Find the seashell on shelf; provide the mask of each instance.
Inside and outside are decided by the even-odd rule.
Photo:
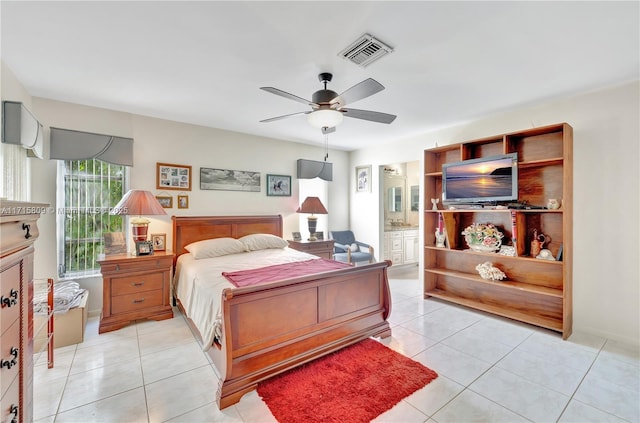
[[[494,267],[492,263],[487,261],[483,263],[476,266],[476,269],[479,273],[481,277],[486,280],[498,280],[500,281],[506,278],[506,274],[496,267]]]

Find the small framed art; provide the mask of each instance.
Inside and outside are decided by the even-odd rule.
[[[302,240],[301,233],[299,232],[292,232],[293,240],[296,241],[300,241]]]
[[[192,181],[192,167],[190,166],[164,163],[157,163],[156,176],[156,188],[160,190],[161,189],[191,191]]]
[[[177,198],[177,203],[178,209],[184,209],[189,208],[189,199],[188,195],[178,195]]]
[[[370,164],[366,166],[359,166],[355,168],[356,174],[356,192],[371,192],[371,170],[372,168]]]
[[[267,196],[291,196],[291,176],[283,175],[275,175],[267,174]]]
[[[153,251],[153,246],[152,241],[137,241],[136,244],[136,255],[139,256],[148,255],[152,255],[154,250]]]
[[[153,246],[153,250],[156,251],[165,251],[166,249],[166,234],[162,233],[163,234],[151,234],[151,241]]]
[[[173,197],[171,196],[156,196],[156,198],[160,204],[163,208],[173,208]]]

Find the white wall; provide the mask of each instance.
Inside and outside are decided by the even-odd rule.
[[[389,145],[373,147],[352,153],[351,167],[372,163],[374,169],[382,164],[420,159],[423,170],[423,149],[465,141],[538,126],[566,122],[574,128],[574,268],[573,291],[574,331],[581,331],[640,344],[640,277],[639,264],[640,206],[639,148],[640,140],[640,82],[635,82],[502,113],[396,142]],[[372,194],[354,194],[350,210],[352,229],[359,234],[370,232],[375,228],[381,230],[377,240],[382,239],[379,207],[379,181],[374,180]],[[355,188],[355,177],[351,176],[351,186]]]
[[[148,190],[155,194],[170,195],[174,198],[174,209],[167,209],[168,216],[150,218],[150,233],[166,233],[168,246],[172,244],[170,215],[193,216],[202,215],[283,214],[284,235],[289,238],[292,231],[305,230],[299,227],[299,215],[294,212],[300,203],[296,173],[296,160],[302,158],[321,161],[324,156],[323,148],[209,128],[33,97],[33,106],[36,114],[44,125],[134,138],[134,164],[130,173],[130,188]],[[261,172],[262,182],[261,192],[212,191],[199,189],[199,167],[208,167]],[[35,277],[53,276],[56,272],[55,215],[44,215],[39,224],[42,241],[35,262]],[[193,173],[192,190],[184,192],[156,189],[155,171],[157,162],[191,165]],[[32,175],[35,182],[32,187],[32,201],[56,203],[56,161],[35,159],[32,163]],[[348,203],[341,200],[347,195],[348,185],[334,182],[328,184],[328,193],[316,193],[322,197],[328,194],[327,205],[329,212],[326,219],[328,227],[345,228],[348,223]],[[267,197],[265,183],[267,174],[292,175],[292,197]],[[102,278],[89,278],[81,281],[81,285],[89,290],[89,311],[95,315],[102,307]],[[329,160],[333,163],[334,181],[345,180],[348,167],[348,152],[331,150]],[[177,209],[177,193],[189,194],[189,209]]]

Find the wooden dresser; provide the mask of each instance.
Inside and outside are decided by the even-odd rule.
[[[0,402],[0,418],[2,422],[31,422],[33,418],[33,271],[34,242],[38,237],[37,221],[42,211],[46,213],[48,205],[0,200],[0,378],[1,397]]]
[[[170,301],[170,291],[172,268],[174,253],[159,251],[151,255],[137,256],[123,254],[107,256],[99,261],[103,278],[103,307],[99,327],[99,334],[121,328],[138,319],[146,318],[157,320],[162,320],[174,317]]]

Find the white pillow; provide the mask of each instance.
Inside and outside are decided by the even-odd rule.
[[[237,239],[227,237],[223,238],[209,239],[191,243],[184,248],[191,253],[195,259],[211,258],[221,256],[232,254],[241,253],[246,251],[245,246]]]
[[[277,236],[269,234],[250,234],[238,239],[244,246],[246,251],[252,251],[266,249],[273,249],[284,248],[288,246],[288,242],[285,240]]]
[[[360,251],[359,248],[359,247],[356,243],[352,243],[349,247],[350,251],[352,252],[356,252]]]

